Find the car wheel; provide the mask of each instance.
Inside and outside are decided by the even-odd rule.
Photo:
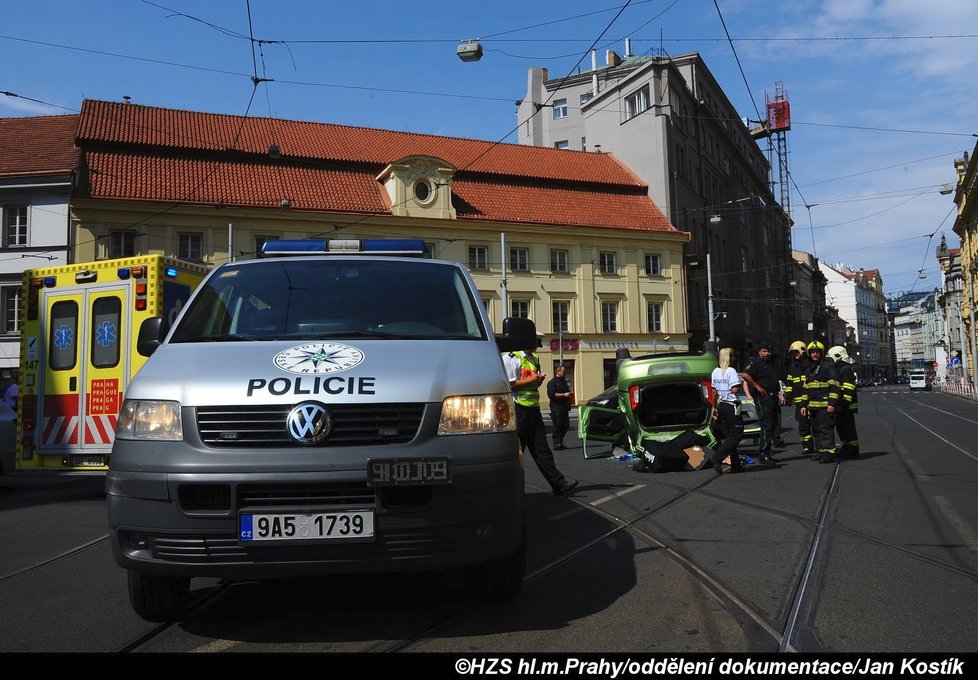
[[[181,618],[186,612],[189,602],[190,578],[153,576],[130,570],[128,570],[128,587],[131,606],[136,613],[145,620],[157,622],[170,622]]]
[[[512,599],[520,591],[525,573],[527,550],[526,528],[524,523],[519,544],[515,552],[501,559],[487,563],[468,566],[463,568],[463,581],[466,592],[472,597],[481,602],[503,602]]]

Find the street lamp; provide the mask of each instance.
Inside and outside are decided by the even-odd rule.
[[[457,47],[456,54],[464,62],[471,62],[480,60],[483,55],[483,48],[477,39],[468,39],[462,41]]]

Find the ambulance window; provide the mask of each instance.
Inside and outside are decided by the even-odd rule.
[[[120,341],[119,334],[121,318],[121,300],[116,296],[97,298],[93,305],[91,336],[91,364],[97,368],[110,368],[118,365],[120,356]]]
[[[73,301],[60,301],[53,304],[51,310],[51,320],[48,352],[51,370],[69,370],[76,366],[77,330],[79,312],[77,303]]]

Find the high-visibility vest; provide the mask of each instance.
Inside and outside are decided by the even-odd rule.
[[[539,372],[540,368],[539,357],[534,353],[528,354],[524,352],[511,355],[520,360],[520,364],[519,373],[517,379],[521,379],[535,375]],[[525,387],[518,390],[514,390],[514,401],[521,406],[530,407],[539,407],[540,399],[538,388],[534,387],[530,388]]]

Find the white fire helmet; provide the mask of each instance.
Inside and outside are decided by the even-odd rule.
[[[828,351],[826,355],[836,363],[843,363],[850,364],[854,362],[848,354],[845,348],[841,346],[833,346]]]

